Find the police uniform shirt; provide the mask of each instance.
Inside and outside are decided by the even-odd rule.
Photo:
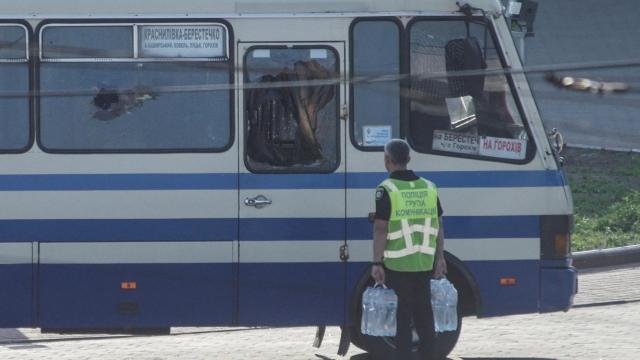
[[[386,190],[382,187],[378,187],[376,190],[376,209],[375,218],[387,221],[389,220],[391,212],[391,203],[389,195]],[[393,179],[405,181],[414,181],[420,178],[411,170],[401,170],[392,172],[389,177]],[[438,197],[437,201],[438,213],[438,217],[442,216],[443,212],[440,202]]]

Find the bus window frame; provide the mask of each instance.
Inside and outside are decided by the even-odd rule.
[[[59,154],[159,154],[182,153],[223,153],[232,148],[236,141],[235,114],[235,71],[234,66],[235,56],[233,48],[234,37],[233,28],[229,22],[221,18],[176,18],[110,19],[103,18],[99,19],[50,19],[42,21],[35,29],[34,36],[37,42],[32,48],[38,51],[38,56],[34,56],[34,79],[33,83],[37,93],[41,91],[40,75],[42,63],[86,63],[125,62],[138,63],[142,62],[157,63],[204,62],[227,63],[229,78],[228,84],[229,106],[229,134],[227,144],[221,147],[211,148],[181,148],[151,149],[55,149],[47,148],[42,142],[41,125],[41,107],[39,101],[34,101],[35,115],[35,122],[38,128],[37,145],[44,153]],[[169,26],[186,24],[195,25],[219,25],[224,27],[227,32],[226,44],[227,58],[163,58],[137,57],[138,53],[137,47],[138,43],[136,26],[163,25]],[[90,58],[62,59],[56,58],[48,59],[42,57],[42,36],[46,27],[64,27],[75,26],[79,27],[96,26],[132,26],[134,58]]]
[[[27,116],[28,128],[27,141],[23,147],[16,149],[6,149],[0,148],[0,154],[22,154],[28,152],[33,146],[35,142],[34,107],[35,103],[35,98],[33,95],[35,91],[34,82],[35,72],[33,50],[33,46],[35,38],[33,29],[27,21],[22,19],[0,19],[0,26],[6,27],[13,26],[21,27],[25,32],[25,57],[20,59],[0,59],[0,64],[23,63],[27,65],[27,73],[28,105]]]
[[[248,154],[247,150],[248,142],[247,118],[243,115],[242,123],[237,125],[242,127],[244,143],[242,156],[245,168],[251,173],[260,174],[327,174],[335,173],[340,168],[342,157],[342,141],[340,120],[340,83],[336,84],[338,90],[335,95],[336,97],[336,162],[334,166],[325,170],[305,171],[305,167],[295,168],[292,171],[290,166],[286,171],[270,170],[257,170],[252,168],[248,161]],[[253,42],[257,45],[250,45],[244,52],[242,58],[242,66],[243,84],[240,84],[243,92],[243,103],[238,105],[242,108],[241,113],[244,114],[247,100],[244,85],[248,76],[247,57],[253,50],[260,49],[275,49],[279,50],[286,49],[325,49],[331,52],[335,57],[338,77],[342,78],[344,70],[341,67],[342,58],[341,60],[339,50],[329,44],[332,41],[314,43],[313,41],[292,41],[290,42],[264,42],[264,44],[257,42]]]
[[[503,75],[505,78],[517,109],[528,137],[525,158],[520,160],[449,152],[434,150],[426,151],[419,151],[415,149],[409,136],[406,137],[408,143],[413,150],[420,154],[425,154],[450,157],[471,159],[476,160],[524,165],[529,163],[536,157],[537,149],[536,141],[529,124],[529,118],[527,117],[523,107],[520,93],[515,85],[512,75],[507,70]],[[463,15],[458,16],[418,16],[414,17],[407,22],[404,30],[406,33],[405,39],[406,53],[406,73],[410,75],[410,59],[411,27],[416,23],[422,21],[461,21],[482,22],[488,29],[491,40],[492,40],[503,70],[507,69],[507,60],[504,55],[502,45],[497,36],[495,27],[492,21],[480,16],[475,16],[468,18]],[[409,114],[406,114],[405,122],[408,135],[409,120]],[[408,99],[406,106],[410,106]]]
[[[349,133],[349,138],[353,147],[364,152],[384,152],[384,146],[365,146],[359,145],[355,136],[355,107],[354,88],[353,83],[355,62],[354,55],[354,32],[356,25],[362,22],[390,22],[396,25],[398,29],[398,46],[399,52],[398,56],[399,66],[399,84],[400,88],[399,95],[399,112],[398,117],[400,137],[404,139],[406,132],[404,117],[407,111],[402,93],[405,86],[405,80],[401,77],[406,70],[404,54],[409,49],[405,49],[406,44],[405,40],[406,32],[402,21],[396,17],[390,16],[382,16],[380,17],[359,17],[354,19],[349,26],[349,88],[349,116],[350,120],[348,129]]]

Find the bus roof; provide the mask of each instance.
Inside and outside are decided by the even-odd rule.
[[[182,16],[186,15],[195,16],[209,14],[234,15],[249,14],[336,13],[425,12],[451,12],[457,10],[456,0],[358,0],[351,1],[345,0],[211,0],[89,0],[78,1],[58,0],[22,0],[4,2],[0,11],[0,16],[6,18],[11,16],[25,18],[77,16],[98,17],[113,15],[122,15],[133,16],[142,14],[147,15],[169,16],[178,14]],[[488,10],[494,9],[499,0],[469,0],[476,7],[480,7]]]

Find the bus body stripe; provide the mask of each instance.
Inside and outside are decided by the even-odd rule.
[[[208,189],[327,189],[353,188],[358,189],[368,188],[373,189],[389,175],[383,172],[359,172],[355,173],[344,173],[318,174],[288,174],[284,176],[277,174],[259,174],[211,173],[189,174],[184,173],[148,174],[38,174],[0,175],[0,191],[44,191],[67,190],[147,190]],[[418,172],[419,175],[432,181],[440,188],[517,187],[535,187],[562,186],[566,184],[563,173],[558,171],[546,170],[542,171],[462,171]]]
[[[298,218],[292,219],[256,218],[236,220],[232,219],[138,219],[44,220],[0,220],[0,242],[62,242],[111,241],[115,242],[138,241],[229,241],[238,239],[238,227],[240,227],[240,239],[256,241],[320,240],[337,240],[348,239],[361,240],[371,239],[372,225],[366,218],[350,218],[345,222],[343,218]],[[444,216],[445,238],[490,238],[539,237],[539,221],[537,216]]]
[[[530,215],[522,216],[445,216],[443,218],[445,239],[450,238],[528,238],[539,237],[539,217]],[[372,224],[365,218],[350,218],[347,227],[347,239],[364,240],[372,238]]]
[[[176,241],[233,240],[237,239],[237,219],[91,219],[87,220],[67,219],[55,219],[51,220],[0,220],[0,242],[73,242],[96,241],[116,241],[120,242],[133,241]]]

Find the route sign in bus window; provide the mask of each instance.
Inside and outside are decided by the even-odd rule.
[[[0,152],[22,152],[29,146],[31,136],[30,129],[29,96],[30,96],[28,54],[28,37],[26,28],[20,25],[6,24],[0,24],[0,31]]]
[[[189,25],[144,25],[138,26],[138,51],[140,57],[173,58],[217,58],[228,59],[226,29],[221,25]]]

